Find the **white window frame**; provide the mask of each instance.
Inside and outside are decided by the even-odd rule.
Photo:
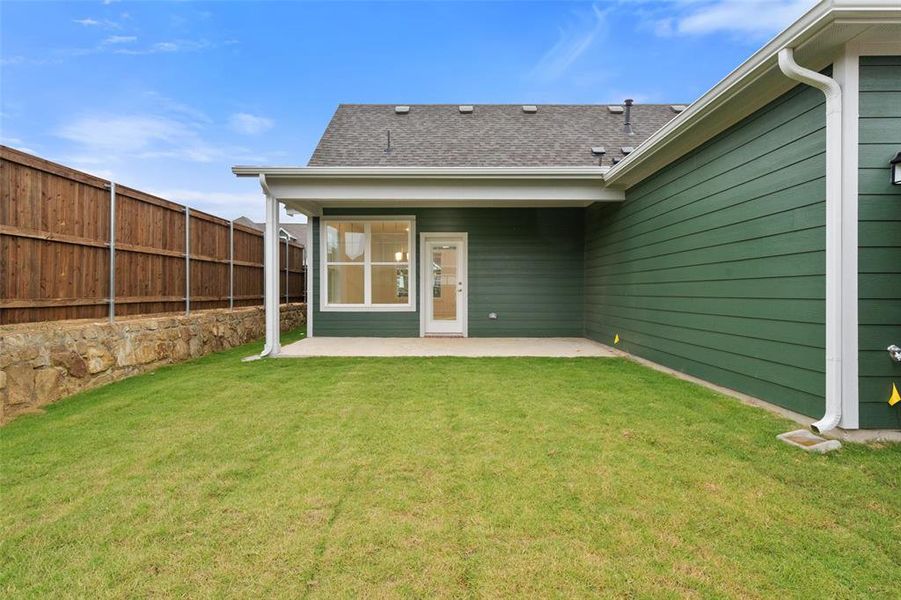
[[[320,312],[413,312],[417,311],[416,296],[417,285],[416,262],[416,216],[406,215],[368,215],[342,216],[323,216],[319,218],[319,230],[320,308]],[[410,229],[408,236],[409,257],[408,284],[408,302],[404,304],[372,304],[371,299],[372,289],[371,230],[370,223],[380,221],[409,221]],[[327,229],[329,224],[343,221],[359,222],[364,223],[365,243],[364,260],[361,264],[364,272],[364,304],[344,304],[328,303],[328,292]],[[393,264],[380,262],[375,265]]]

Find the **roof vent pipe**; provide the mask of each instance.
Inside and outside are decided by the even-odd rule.
[[[624,104],[624,132],[629,135],[633,135],[634,133],[632,128],[631,117],[631,108],[633,103],[633,99],[625,99]]]

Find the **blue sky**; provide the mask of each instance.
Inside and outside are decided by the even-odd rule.
[[[294,2],[3,2],[0,6],[0,142],[224,217],[263,216],[257,182],[233,178],[229,169],[234,164],[304,165],[338,103],[610,103],[630,97],[639,102],[690,103],[813,4],[812,0],[610,0],[595,2]]]

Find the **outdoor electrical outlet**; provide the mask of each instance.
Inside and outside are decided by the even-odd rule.
[[[497,313],[492,312],[488,314],[488,318],[491,320],[497,320],[498,318],[498,317]]]

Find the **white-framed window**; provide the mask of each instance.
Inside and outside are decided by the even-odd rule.
[[[324,311],[415,311],[415,218],[411,216],[381,216],[348,217],[320,217],[320,309]]]

